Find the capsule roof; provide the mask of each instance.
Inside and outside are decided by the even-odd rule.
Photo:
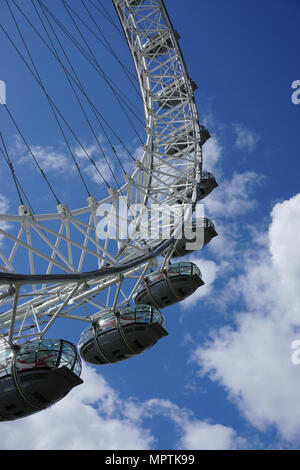
[[[39,368],[56,368],[64,366],[79,377],[81,373],[81,360],[73,343],[63,340],[43,339],[41,340],[36,340],[24,343],[20,345],[15,354],[16,356],[16,370],[19,372],[30,369]],[[14,352],[9,345],[1,347],[0,352],[0,378],[11,373],[12,359],[14,355]]]
[[[116,319],[116,313],[119,314],[121,327],[134,323],[142,323],[149,324],[154,322],[159,324],[165,329],[165,321],[161,312],[157,309],[149,305],[134,305],[132,306],[124,307],[117,312],[110,312],[96,321],[95,328],[92,324],[83,330],[77,346],[81,348],[83,344],[89,341],[96,326],[97,334],[102,335],[117,328]]]
[[[164,319],[160,311],[149,305],[137,305],[132,307],[126,307],[117,312],[112,312],[104,318],[102,318],[95,323],[84,330],[80,338],[78,346],[82,357],[85,361],[94,364],[107,364],[121,361],[142,353],[155,345],[157,341],[168,334],[164,327]]]

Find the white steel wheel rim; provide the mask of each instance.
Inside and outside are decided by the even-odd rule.
[[[55,214],[32,214],[27,207],[21,206],[17,215],[0,215],[0,222],[18,226],[18,234],[14,235],[1,227],[0,234],[12,243],[9,253],[0,250],[1,266],[1,294],[2,312],[0,318],[0,334],[9,344],[43,337],[57,318],[64,318],[93,321],[109,311],[120,308],[130,302],[149,268],[155,266],[157,257],[173,244],[182,228],[182,212],[180,207],[171,226],[170,238],[166,240],[150,240],[146,230],[136,241],[131,240],[123,241],[115,239],[116,251],[112,254],[108,247],[114,237],[112,233],[113,225],[109,229],[102,244],[97,237],[97,213],[109,205],[115,206],[121,197],[125,197],[127,207],[140,203],[148,207],[154,203],[163,209],[175,205],[178,198],[187,203],[183,220],[190,219],[197,197],[197,185],[200,181],[202,168],[202,153],[199,121],[191,83],[177,39],[163,2],[159,0],[144,0],[140,2],[129,0],[112,0],[129,45],[139,80],[145,113],[145,125],[147,136],[142,157],[132,175],[128,176],[121,190],[112,190],[106,199],[99,201],[90,196],[87,207],[71,210],[60,203]],[[16,273],[14,262],[20,248],[27,251],[28,273]],[[34,257],[40,257],[46,265],[44,273],[40,274],[35,271]],[[95,268],[92,272],[83,270],[87,257],[95,257]],[[134,286],[128,293],[123,291],[123,284],[126,279],[134,279]],[[105,290],[109,292],[106,303],[97,303],[95,297]],[[83,243],[77,242],[71,235],[70,226],[84,237]],[[32,233],[39,238],[47,249],[41,249],[32,243]],[[97,309],[97,313],[86,315],[85,305],[90,305]],[[174,88],[176,92],[175,106],[167,106]],[[77,266],[73,261],[73,249],[81,252]],[[154,36],[156,43],[156,51],[151,50]],[[165,153],[174,145],[172,154]],[[187,185],[192,196],[187,197]],[[77,313],[78,308],[83,311],[84,316]],[[185,150],[176,150],[176,144]],[[57,229],[51,228],[56,223]]]

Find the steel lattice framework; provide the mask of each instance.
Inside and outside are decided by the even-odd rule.
[[[0,333],[9,344],[44,336],[57,318],[65,318],[92,321],[109,311],[113,311],[129,303],[144,276],[151,267],[156,266],[159,255],[169,253],[182,227],[182,205],[176,205],[178,200],[185,203],[184,220],[190,217],[196,201],[196,189],[201,177],[202,167],[202,147],[200,126],[194,96],[194,85],[188,74],[178,41],[178,35],[173,28],[162,0],[112,0],[130,48],[139,81],[145,116],[146,141],[143,147],[143,154],[132,175],[126,175],[124,185],[118,190],[111,188],[106,199],[99,201],[89,196],[87,207],[72,210],[59,203],[56,214],[33,214],[28,207],[21,206],[17,215],[0,215],[0,234],[3,241],[0,251],[1,264],[0,269],[1,295]],[[162,240],[149,235],[147,219],[133,211],[140,204],[149,208],[154,204],[156,208],[151,222],[157,227],[163,227],[167,221],[160,215],[170,207],[173,214],[172,222],[167,223],[171,236]],[[115,213],[126,228],[130,223],[135,236],[121,237],[115,225]],[[102,214],[107,214],[105,230],[98,225]],[[126,210],[120,214],[120,199]],[[107,215],[108,206],[114,209]]]

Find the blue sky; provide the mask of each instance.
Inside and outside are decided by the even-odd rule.
[[[122,363],[95,369],[88,366],[84,368],[85,383],[54,407],[33,417],[0,426],[0,449],[83,448],[87,449],[114,448],[187,449],[300,448],[300,414],[298,406],[300,367],[291,362],[292,341],[300,338],[299,286],[300,265],[299,252],[300,208],[298,151],[299,142],[300,105],[292,104],[292,82],[300,78],[298,55],[300,2],[296,0],[185,0],[165,0],[173,25],[181,35],[181,45],[190,75],[197,83],[196,100],[200,117],[213,135],[204,148],[204,169],[213,170],[220,185],[204,202],[206,214],[215,222],[219,236],[200,252],[190,255],[202,271],[205,285],[183,303],[164,310],[169,336],[143,355]],[[49,177],[63,200],[73,207],[85,204],[85,195],[77,189],[76,175],[70,171],[65,147],[52,119],[46,127],[45,100],[1,31],[0,79],[7,84],[7,103],[22,125],[28,140],[48,169]],[[0,106],[1,131],[6,138],[16,168],[37,211],[51,210],[55,207],[33,165],[28,161],[3,108]],[[84,79],[128,146],[135,152],[138,148],[138,141],[121,114],[104,83],[92,77],[79,58],[73,57]],[[75,109],[67,90],[55,86],[59,72],[44,59],[44,50],[40,43],[32,41],[33,54],[39,57],[44,78],[71,117]],[[0,171],[2,211],[15,211],[18,203],[3,162]],[[68,322],[55,323],[51,334],[77,342],[83,324]],[[103,27],[126,63],[130,64],[130,55],[116,32],[105,23]],[[0,1],[0,17],[8,31],[15,33],[4,2]],[[113,76],[120,80],[119,70],[108,54],[103,53],[103,62]],[[87,145],[91,144],[90,133],[74,118],[74,126]],[[105,194],[104,185],[90,179],[91,188],[99,199]],[[132,100],[137,100],[134,91],[124,79],[124,87]],[[30,11],[30,2],[18,0],[25,11]],[[111,2],[104,0],[109,11],[114,15]],[[85,175],[92,176],[86,166]]]

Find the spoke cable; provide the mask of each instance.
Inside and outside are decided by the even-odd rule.
[[[105,124],[115,137],[128,155],[129,155],[131,159],[135,162],[135,158],[132,153],[125,144],[124,142],[105,118],[103,115],[88,96],[85,91],[78,83],[62,63],[63,69],[67,74],[72,81],[79,89],[95,112]],[[38,31],[25,13],[23,12],[15,1],[16,0],[12,0],[12,1],[29,24],[33,30],[38,36],[39,38],[58,62],[58,59],[56,55]],[[22,55],[11,39],[8,34],[0,24],[0,26],[8,38],[19,54],[23,61],[25,60]],[[29,69],[31,68],[26,64]],[[55,105],[57,111],[61,114],[57,109]],[[82,147],[79,141],[79,145]],[[90,158],[88,154],[88,158]]]
[[[2,144],[4,151],[0,146],[0,150],[5,160],[8,165],[12,175],[13,179],[18,195],[20,202],[21,205],[24,205],[23,199],[22,198],[18,181],[16,177],[13,165],[9,157],[7,150],[2,133],[0,131],[0,136]]]
[[[28,46],[20,29],[16,19],[8,3],[8,0],[5,1],[9,9],[11,15],[15,24],[24,46],[26,50],[32,65],[34,69],[46,98],[54,116],[56,122],[60,130],[73,162],[78,172],[79,176],[86,191],[89,197],[90,193],[77,161],[72,150],[64,131],[58,118],[56,112],[54,108],[40,76],[32,56],[29,50]]]
[[[72,18],[73,23],[89,51],[91,57],[88,57],[87,54],[79,43],[74,38],[49,9],[42,1],[43,0],[38,0],[39,3],[43,5],[43,6],[58,25],[80,51],[92,66],[102,78],[106,83],[111,90],[114,96],[126,117],[141,144],[144,144],[135,126],[124,107],[125,106],[129,109],[138,121],[139,121],[143,127],[144,123],[131,107],[124,100],[124,99],[112,84],[112,81],[104,71],[97,60],[90,47],[83,35],[79,27],[73,17]]]
[[[107,188],[111,188],[109,184],[98,168],[96,164],[85,148],[80,141],[70,126],[67,122],[58,108],[51,98],[49,97],[53,105],[60,116],[72,134],[74,138],[80,147],[88,158],[107,187]],[[56,199],[58,205],[60,202],[56,196],[46,176],[25,139],[25,138],[13,117],[6,104],[4,106],[14,124],[22,139],[27,148],[39,169],[43,176]],[[22,60],[33,76],[37,83],[41,86],[39,81],[34,72],[7,32],[0,23],[0,27],[10,42],[16,50]]]
[[[100,150],[113,177],[118,185],[118,181],[116,180],[115,173],[112,168],[106,155],[92,126],[91,122],[86,113],[76,91],[65,71],[66,77],[70,86],[81,109]],[[44,10],[43,11],[46,19],[52,31],[62,50],[64,55],[68,62],[78,82],[83,90],[83,87],[76,72],[75,71],[65,51],[61,42],[55,32]],[[50,41],[54,51],[60,64],[62,65],[61,61],[53,43],[47,31],[43,22],[42,23],[44,28]],[[112,148],[124,172],[122,163],[119,158],[115,151],[113,145]],[[108,137],[100,121],[99,121],[102,131],[104,132],[107,139],[110,142]],[[42,20],[39,15],[40,20]]]

